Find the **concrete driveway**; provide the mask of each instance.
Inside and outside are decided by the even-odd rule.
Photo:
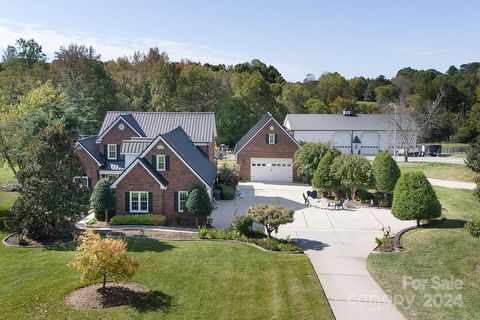
[[[374,237],[383,235],[379,229],[383,226],[391,226],[393,233],[407,226],[415,225],[413,221],[404,222],[398,220],[392,216],[389,210],[369,208],[351,208],[347,210],[323,210],[304,206],[302,194],[308,190],[309,186],[298,184],[282,184],[244,183],[239,186],[245,193],[244,198],[231,201],[219,202],[217,208],[212,214],[214,226],[227,229],[234,214],[241,215],[245,214],[249,207],[259,203],[274,203],[287,206],[295,210],[295,221],[280,228],[278,236],[283,237],[289,236],[298,239],[305,252],[310,259],[319,278],[337,320],[357,319],[404,319],[400,313],[369,274],[366,267],[366,258],[375,246]]]

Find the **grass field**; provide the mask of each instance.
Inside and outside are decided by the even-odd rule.
[[[438,163],[418,162],[414,162],[406,163],[400,162],[398,164],[402,172],[402,173],[416,171],[421,171],[429,178],[457,181],[468,182],[473,182],[474,178],[479,175],[463,165],[456,164]]]
[[[371,254],[368,259],[368,268],[373,277],[379,282],[391,299],[398,302],[398,306],[407,319],[480,319],[480,272],[475,271],[475,265],[480,262],[480,239],[473,238],[462,228],[464,223],[469,217],[480,216],[478,208],[478,201],[469,190],[450,189],[438,187],[434,187],[444,209],[444,213],[449,220],[438,227],[422,229],[409,232],[402,238],[402,244],[404,251],[397,253]],[[452,290],[434,287],[433,276],[443,279],[457,279],[462,281],[463,287]],[[418,289],[404,283],[404,277],[427,281],[425,288]],[[459,307],[454,303],[452,308],[448,302],[463,302],[463,307]]]
[[[74,245],[47,249],[10,248],[0,245],[0,278],[2,282],[0,289],[0,318],[7,319],[168,319],[334,319],[316,275],[306,256],[264,252],[242,244],[216,241],[164,241],[133,238],[128,241],[129,251],[141,261],[141,265],[133,280],[145,285],[153,292],[146,302],[102,310],[74,310],[64,305],[63,297],[75,289],[84,285],[79,279],[79,274],[67,266],[73,254]],[[16,193],[0,192],[0,238],[4,238],[14,228],[7,210],[17,197]],[[1,167],[0,176],[2,180],[13,180],[13,176]]]
[[[0,247],[0,261],[2,261],[0,295],[0,315],[6,319],[285,319],[334,319],[314,271],[306,256],[269,253],[241,244],[215,241],[161,241],[149,239],[132,238],[128,240],[129,250],[141,263],[139,270],[132,280],[147,286],[154,294],[143,303],[101,310],[74,310],[64,305],[63,297],[74,289],[84,285],[79,279],[79,275],[67,265],[73,254],[74,245],[54,249],[21,249]]]
[[[8,211],[11,207],[15,201],[18,196],[18,192],[6,192],[0,191],[0,231],[8,231],[14,229],[14,223],[9,212]],[[0,184],[4,184],[9,181],[13,182],[15,179],[12,171],[6,166],[0,168]]]

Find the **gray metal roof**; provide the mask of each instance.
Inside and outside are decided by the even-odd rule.
[[[146,137],[155,138],[160,134],[164,134],[180,126],[184,129],[188,136],[196,143],[208,143],[213,142],[213,138],[217,136],[215,121],[215,116],[213,112],[134,112],[108,111],[106,114],[98,135],[99,137],[120,115],[124,115],[124,118],[130,125],[135,126],[134,121],[138,124],[139,128],[144,132]]]
[[[122,142],[120,154],[139,154],[154,140],[149,138],[150,139],[139,139],[125,140]]]
[[[329,131],[348,130],[360,131],[363,130],[368,130],[389,131],[394,130],[393,115],[387,114],[360,114],[352,116],[345,116],[341,114],[288,114],[285,119],[284,125],[287,129],[295,131],[300,130],[314,131],[321,130]],[[417,130],[417,128],[411,117],[409,117],[402,115],[404,123],[410,122],[412,123],[411,130]],[[398,119],[400,119],[400,115],[397,115]]]
[[[191,168],[210,186],[213,186],[216,176],[216,168],[213,163],[209,161],[207,157],[192,143],[184,130],[180,127],[160,136],[170,145]]]
[[[82,147],[84,149],[101,165],[102,165],[106,162],[105,161],[102,156],[101,157],[97,150],[96,140],[96,136],[91,136],[89,137],[81,138],[77,140],[77,144],[78,142]]]
[[[261,128],[273,117],[270,113],[266,113],[268,114],[263,115],[259,121],[238,141],[234,148],[234,154],[236,154],[257,132]]]

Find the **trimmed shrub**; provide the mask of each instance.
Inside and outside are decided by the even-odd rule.
[[[235,190],[233,187],[226,185],[220,185],[221,195],[222,199],[225,200],[234,200],[235,198]]]
[[[283,206],[271,204],[258,204],[253,207],[249,209],[247,215],[253,218],[257,223],[262,224],[265,228],[267,232],[267,236],[270,238],[272,232],[276,230],[280,225],[290,223],[294,221],[294,211],[291,209]]]
[[[198,184],[193,186],[188,196],[185,206],[185,213],[194,216],[196,219],[196,223],[198,226],[198,217],[206,217],[210,215],[213,209],[211,201],[206,189],[203,185]]]
[[[342,185],[350,189],[352,200],[355,200],[356,191],[359,187],[366,186],[371,182],[370,175],[371,167],[370,162],[361,156],[350,154],[343,154],[337,157],[336,157],[332,164],[331,169],[331,173],[334,177],[340,181]]]
[[[242,235],[249,235],[252,231],[253,220],[252,217],[248,216],[244,215],[246,216],[235,216],[233,217],[231,227],[235,230]]]
[[[217,182],[224,185],[231,186],[235,187],[239,183],[240,179],[240,174],[239,176],[240,169],[239,165],[235,163],[234,164],[230,164],[228,165],[224,163],[224,164],[220,166],[217,170]]]
[[[473,237],[480,238],[480,219],[478,218],[471,218],[465,225],[465,227],[467,230]]]
[[[94,211],[96,219],[100,221],[109,221],[109,212],[114,209],[116,204],[115,200],[115,196],[113,192],[110,187],[110,180],[107,178],[103,178],[98,181],[91,195],[90,200],[90,205]]]
[[[340,185],[340,181],[333,176],[330,172],[331,166],[335,158],[338,154],[331,151],[328,151],[321,159],[314,174],[313,178],[311,182],[312,186],[322,191],[327,191],[329,192],[334,189]]]
[[[306,176],[309,180],[313,177],[315,172],[322,157],[329,151],[334,152],[339,152],[335,149],[334,149],[327,144],[321,143],[305,143],[295,152],[294,157],[294,164],[297,171],[300,176]]]
[[[372,174],[374,181],[375,187],[378,192],[388,193],[393,191],[398,180],[400,178],[401,172],[395,160],[389,155],[387,151],[384,151],[377,154],[372,164]]]
[[[423,173],[419,172],[410,172],[402,175],[398,181],[394,190],[394,194],[392,208],[392,214],[397,218],[401,220],[416,220],[418,225],[420,225],[420,220],[424,219],[428,220],[440,217],[441,213],[441,205],[433,188]]]
[[[125,215],[117,215],[111,218],[110,223],[114,225],[153,225],[160,226],[164,225],[166,221],[166,217],[164,215],[150,214],[129,214]]]
[[[207,238],[208,234],[208,228],[205,226],[201,226],[200,228],[199,226],[198,232],[198,236],[202,239],[203,239]]]

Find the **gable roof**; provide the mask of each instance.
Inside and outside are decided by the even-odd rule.
[[[284,126],[289,130],[298,131],[296,130],[315,131],[325,131],[348,130],[360,131],[365,130],[390,131],[394,130],[394,124],[391,115],[387,114],[357,114],[354,116],[347,116],[340,114],[288,114],[285,119]],[[403,115],[401,116],[405,119],[400,118],[400,114],[396,116],[405,123],[414,121],[410,117]],[[416,125],[412,126],[412,130],[417,130]]]
[[[207,157],[194,145],[185,131],[180,127],[178,127],[165,134],[159,134],[156,139],[152,141],[148,147],[144,149],[140,157],[144,158],[147,154],[158,142],[163,141],[177,156],[201,181],[208,186],[212,187],[216,176],[216,168],[213,163],[209,161]]]
[[[134,131],[141,137],[145,137],[145,133],[133,117],[129,114],[121,114],[115,117],[115,118],[103,131],[101,130],[96,140],[98,142],[100,142],[103,136],[107,134],[115,125],[117,123],[121,120],[122,120]],[[103,124],[102,125],[102,129],[105,122],[105,120]]]
[[[86,152],[97,164],[99,166],[101,166],[105,164],[103,157],[101,157],[97,150],[97,146],[95,142],[96,140],[96,136],[88,136],[90,137],[81,138],[76,141],[76,144],[79,144]]]
[[[151,168],[151,167],[144,159],[137,157],[118,177],[111,185],[110,188],[115,189],[120,181],[124,179],[133,168],[137,165],[141,165],[159,184],[161,188],[162,189],[166,189],[167,185],[168,185],[168,181],[156,171]]]
[[[119,116],[123,116],[123,118],[134,130],[141,129],[143,134],[139,134],[140,136],[154,138],[160,134],[164,134],[180,126],[184,129],[188,136],[196,143],[211,143],[217,135],[215,121],[215,116],[213,112],[135,112],[107,111],[98,136],[100,138],[111,129],[111,125],[117,120]]]
[[[216,177],[216,168],[212,162],[193,144],[184,130],[180,127],[179,127],[167,133],[162,135],[164,139],[177,154],[194,170],[202,179],[205,182],[212,187]]]
[[[287,132],[283,126],[278,123],[272,115],[268,111],[267,114],[263,115],[257,123],[239,140],[235,146],[234,151],[234,155],[236,154],[248,144],[253,138],[269,121],[273,119],[273,120],[284,132],[287,135],[292,139],[292,141],[299,145],[297,141]]]
[[[361,143],[360,138],[359,140],[358,136],[355,136],[352,142],[356,144],[357,144]]]

